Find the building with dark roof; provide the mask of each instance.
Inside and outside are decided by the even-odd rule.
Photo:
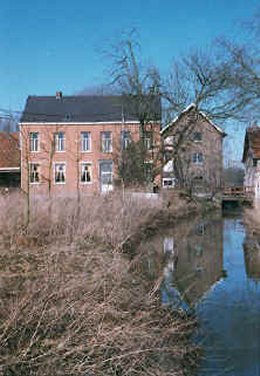
[[[49,193],[66,194],[73,194],[76,190],[85,193],[102,192],[112,190],[117,177],[117,169],[121,152],[133,141],[137,142],[142,136],[149,152],[149,157],[146,165],[153,163],[152,156],[159,147],[160,141],[161,106],[160,98],[156,96],[146,96],[142,98],[118,96],[63,96],[61,92],[57,92],[55,96],[29,96],[22,115],[20,124],[22,144],[22,186],[23,190],[29,189],[33,192],[41,194]]]
[[[243,156],[242,161],[245,166],[245,171],[244,186],[253,191],[255,195],[255,197],[260,198],[260,127],[255,124],[254,126],[248,127],[245,134]]]
[[[63,96],[61,92],[57,92],[55,96],[28,96],[21,120],[22,123],[80,123],[121,122],[123,118],[124,122],[135,121],[139,121],[141,116],[145,114],[146,120],[161,121],[161,102],[159,96],[144,96],[141,101],[134,96],[130,97],[118,96],[102,96],[98,95],[86,96]]]

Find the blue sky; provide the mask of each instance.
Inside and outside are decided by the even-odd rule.
[[[254,0],[203,0],[199,1],[191,0],[182,1],[170,0],[143,0],[121,1],[117,0],[105,1],[98,0],[94,1],[80,0],[71,1],[49,0],[2,0],[0,11],[0,39],[1,43],[0,58],[0,108],[22,109],[25,100],[28,95],[53,95],[58,88],[66,94],[72,94],[79,91],[85,87],[92,86],[105,81],[104,72],[107,62],[101,52],[113,40],[119,38],[121,31],[136,27],[139,33],[144,56],[165,71],[169,66],[172,58],[194,46],[204,46],[217,36],[223,34],[227,35],[231,34],[237,22],[248,17],[255,11],[258,1]]]
[[[67,96],[78,92],[85,88],[106,82],[104,71],[108,62],[101,52],[125,30],[136,28],[139,34],[145,59],[158,65],[162,71],[166,71],[173,58],[193,47],[204,47],[219,35],[231,35],[240,21],[249,17],[254,13],[258,5],[258,0],[185,0],[181,1],[171,0],[134,0],[130,1],[116,0],[98,0],[94,1],[82,0],[2,0],[0,11],[0,108],[22,111],[27,95],[53,95],[58,90],[62,90]]]

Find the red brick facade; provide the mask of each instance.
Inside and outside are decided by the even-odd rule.
[[[129,132],[132,141],[138,141],[140,137],[140,124],[136,121],[123,122],[67,123],[30,123],[22,122],[20,128],[22,149],[21,162],[22,177],[21,185],[23,190],[32,192],[36,194],[44,194],[73,195],[78,191],[83,194],[96,193],[102,191],[101,182],[101,169],[105,166],[103,175],[105,181],[109,181],[111,175],[114,183],[117,174],[116,167],[121,148],[122,131]],[[147,131],[153,130],[153,138],[157,148],[160,144],[160,122],[156,122],[151,125],[147,126]],[[102,139],[103,132],[111,132],[105,134],[109,138],[106,140]],[[102,151],[102,146],[106,142],[107,152]],[[55,134],[59,134],[60,139],[55,142]],[[87,132],[86,141],[82,140]],[[112,169],[112,175],[109,170],[110,165]],[[90,150],[85,151],[83,146]],[[58,148],[62,149],[61,151],[55,150]],[[111,163],[105,164],[106,161]]]

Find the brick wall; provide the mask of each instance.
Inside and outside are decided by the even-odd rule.
[[[174,126],[168,128],[164,134],[164,138],[171,136],[173,136],[173,146],[175,141],[178,146],[177,152],[180,159],[181,159],[184,177],[189,184],[193,184],[194,178],[201,182],[204,187],[208,190],[213,190],[218,189],[222,186],[223,170],[223,160],[222,151],[223,135],[203,116],[195,110],[192,110],[181,116]],[[200,134],[201,139],[197,141],[194,137],[195,133]],[[183,142],[178,144],[178,138],[183,136]],[[197,153],[197,157],[197,161],[193,161],[196,157],[193,155]],[[174,155],[174,146],[172,152]]]
[[[24,191],[29,191],[38,194],[48,194],[49,190],[53,194],[74,194],[78,189],[82,194],[94,193],[100,191],[100,162],[108,160],[113,162],[113,175],[116,176],[116,165],[117,159],[120,153],[121,130],[130,131],[132,141],[138,141],[140,137],[140,127],[138,123],[123,123],[106,124],[102,123],[84,124],[22,124],[20,133],[22,148],[22,164],[21,168],[22,172],[22,180],[21,184]],[[101,151],[101,132],[111,132],[112,138],[112,152],[105,153]],[[65,184],[55,183],[54,174],[55,176],[54,167],[58,163],[65,163],[66,173]],[[55,151],[53,142],[55,133],[63,132],[65,137],[65,151]],[[28,177],[30,173],[28,166],[33,163],[39,165],[39,181],[32,184],[28,184]],[[80,167],[82,162],[90,164],[91,182],[80,182],[80,176],[81,172]],[[83,152],[81,149],[81,132],[89,132],[91,139],[91,146],[89,151]],[[39,150],[34,152],[30,150],[30,133],[38,131],[39,137]],[[160,142],[160,124],[156,123],[146,128],[148,132],[152,127],[154,134],[155,141],[158,146]]]

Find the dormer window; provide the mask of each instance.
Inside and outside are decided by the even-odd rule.
[[[71,119],[71,114],[70,113],[66,113],[65,116],[65,121],[70,121]]]

